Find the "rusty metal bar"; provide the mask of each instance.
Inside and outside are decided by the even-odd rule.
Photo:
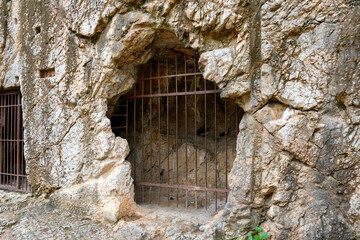
[[[145,179],[144,172],[144,164],[145,166],[144,159],[145,161],[144,156],[144,98],[142,98],[141,105],[141,130],[142,148],[142,181],[146,180]],[[144,204],[144,188],[142,185],[142,201]],[[144,82],[142,82],[142,89],[141,91],[143,96],[144,92]]]
[[[227,137],[227,130],[228,132],[227,127],[227,102],[225,102],[225,175],[226,173],[225,182],[225,188],[228,189],[228,154]],[[226,192],[226,202],[228,199],[228,195]]]
[[[126,139],[128,139],[128,126],[129,126],[128,122],[128,118],[129,110],[128,112],[129,104],[129,99],[126,99]]]
[[[155,79],[162,79],[169,78],[180,77],[191,76],[198,75],[196,76],[201,76],[202,74],[201,72],[197,72],[197,73],[180,74],[171,75],[159,76],[156,77],[142,78],[138,80],[140,81]]]
[[[214,94],[214,115],[215,113],[214,120],[214,128],[215,134],[214,132],[215,138],[215,167],[214,165],[215,174],[214,179],[215,177],[215,188],[217,188],[217,102],[216,100],[217,96],[218,95]],[[215,192],[215,211],[217,211],[217,192]],[[216,83],[214,83],[214,88],[216,91]]]
[[[21,130],[20,121],[20,115],[21,111],[20,106],[19,104],[21,100],[20,97],[20,93],[18,96],[18,100],[17,117],[17,187],[19,190],[20,186],[20,179],[19,175],[20,171],[20,141],[19,141],[21,136],[20,135],[20,128]]]
[[[151,183],[153,181],[152,174],[153,170],[152,155],[152,120],[152,98],[149,98],[150,104],[150,118],[149,116],[150,124],[150,137],[149,141],[150,147],[150,170],[149,168],[150,174],[150,179]],[[150,96],[152,93],[152,88],[153,84],[152,83],[152,79],[150,79],[149,92],[150,90]],[[151,61],[149,65],[150,67],[150,78],[152,77],[152,65]],[[149,193],[149,203],[151,203],[151,188],[150,186]],[[143,122],[142,124],[144,124]],[[144,85],[144,82],[143,83]]]
[[[204,112],[205,120],[205,126],[204,130],[205,134],[205,188],[209,187],[208,186],[208,181],[207,174],[208,170],[207,153],[207,119],[207,108],[206,97],[206,93],[204,96],[204,100],[205,104],[204,108],[205,114]],[[207,209],[207,191],[205,191],[205,209]],[[204,89],[206,92],[206,80],[204,80]]]
[[[160,113],[161,115],[160,108],[160,96],[158,99],[158,166],[158,175],[159,183],[161,183],[161,170],[162,172],[161,163],[161,153],[160,155],[161,149],[161,124]],[[160,61],[158,58],[157,71],[157,75],[160,76]],[[160,206],[161,189],[159,186],[158,191],[158,203]],[[158,90],[159,94],[161,92],[160,79],[158,79]]]
[[[134,105],[133,110],[134,108],[133,115],[133,121],[134,125],[133,130],[133,151],[134,155],[133,162],[134,180],[135,183],[137,181],[136,176],[136,172],[137,166],[136,161],[137,163],[136,152],[136,97],[134,100]],[[134,96],[136,96],[136,87],[135,85],[134,92]]]
[[[169,144],[169,96],[167,96],[167,174],[168,184],[170,184],[170,168],[169,157],[170,153]],[[168,64],[168,58],[166,58],[166,74],[169,75]],[[169,92],[169,78],[166,78],[167,92],[168,94]],[[168,188],[168,207],[170,203],[170,188]]]
[[[236,125],[236,135],[237,135],[239,131],[238,127],[239,129],[238,115],[238,107],[236,104],[236,115],[235,113],[236,117],[236,121],[235,119]]]
[[[3,114],[3,110],[1,107],[0,112],[0,185],[4,184],[3,183],[3,174],[2,176],[3,168],[3,162],[4,164],[3,157],[3,150],[2,152],[3,144],[3,135],[2,137],[3,131]],[[3,104],[3,96],[0,95],[0,106],[4,105]]]
[[[197,156],[197,94],[195,94],[194,97],[194,101],[195,101],[194,105],[194,109],[195,115],[194,113],[195,123],[195,160],[195,185],[198,186],[197,169],[198,169]],[[194,75],[195,84],[194,88],[194,92],[197,93],[197,82],[196,75]],[[198,208],[197,193],[196,191],[195,194],[195,208]],[[194,73],[196,70],[196,65],[197,61],[195,56],[194,63]]]
[[[187,122],[188,118],[187,113],[187,95],[185,95],[185,137],[186,141],[185,150],[186,161],[185,165],[186,177],[186,185],[188,185],[188,154],[187,150],[188,146],[188,139]],[[184,71],[186,75],[187,71],[187,61],[186,63],[187,58],[185,54],[184,56]],[[186,209],[188,206],[188,191],[186,191]],[[185,92],[187,92],[187,77],[185,76]]]
[[[143,99],[144,98],[154,98],[172,96],[181,96],[198,95],[203,95],[216,93],[220,93],[222,91],[218,90],[206,90],[202,91],[197,91],[179,92],[169,93],[153,94],[139,95],[135,96],[131,96],[127,97],[130,99],[137,98]]]
[[[176,143],[176,181],[177,185],[179,185],[179,181],[178,162],[178,97],[176,94],[176,141],[175,139]],[[177,56],[175,56],[175,72],[177,76],[178,72]],[[179,198],[179,190],[177,189],[176,202],[178,208]],[[178,78],[176,75],[176,93],[178,93]]]
[[[178,189],[178,190],[181,189],[192,191],[205,191],[216,192],[220,192],[225,193],[231,191],[228,189],[222,189],[210,188],[195,186],[180,185],[164,184],[155,183],[145,182],[135,182],[136,185],[145,186],[150,186],[167,188]]]

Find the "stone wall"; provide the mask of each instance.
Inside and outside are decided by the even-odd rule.
[[[130,164],[124,160],[129,151],[127,141],[112,134],[110,121],[106,116],[109,101],[115,96],[126,93],[135,83],[137,66],[148,61],[155,52],[154,39],[160,38],[163,31],[171,32],[188,47],[202,54],[199,61],[204,78],[217,83],[222,90],[221,97],[234,100],[245,111],[237,141],[237,154],[229,180],[231,193],[221,219],[208,228],[209,237],[241,235],[256,225],[261,225],[277,239],[347,239],[360,238],[360,172],[359,167],[360,151],[360,75],[359,60],[360,44],[359,7],[356,1],[332,0],[295,1],[261,0],[247,1],[219,0],[178,1],[96,0],[44,0],[0,0],[0,82],[2,90],[20,86],[23,96],[23,109],[25,133],[25,154],[30,182],[36,195],[46,194],[55,205],[83,214],[94,215],[113,221],[134,211],[133,192]],[[56,76],[40,79],[40,70],[55,68]]]

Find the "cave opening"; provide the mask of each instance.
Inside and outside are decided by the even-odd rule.
[[[166,206],[217,210],[225,206],[229,191],[227,178],[236,155],[236,139],[238,128],[243,112],[235,103],[225,101],[220,98],[220,92],[215,83],[204,80],[201,73],[198,69],[198,57],[195,52],[188,49],[162,48],[149,62],[138,67],[138,81],[131,91],[119,98],[111,107],[110,117],[112,129],[115,135],[128,139],[130,150],[127,160],[132,164],[132,176],[134,180],[136,202],[155,204]]]
[[[24,155],[23,126],[21,96],[20,90],[14,90],[10,91],[1,91],[0,94],[0,189],[15,191],[28,192],[32,191],[27,181],[26,166]]]

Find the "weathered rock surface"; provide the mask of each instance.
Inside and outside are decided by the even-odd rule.
[[[0,0],[0,85],[2,89],[10,89],[20,85],[23,97],[23,110],[25,138],[25,153],[30,182],[36,195],[47,195],[55,206],[66,208],[78,213],[98,216],[112,222],[135,212],[134,194],[130,167],[125,158],[129,152],[127,142],[113,134],[107,114],[109,102],[128,91],[136,81],[137,66],[149,60],[167,38],[161,38],[161,33],[172,32],[186,46],[200,53],[199,66],[206,79],[216,82],[222,91],[221,96],[237,102],[246,113],[241,122],[237,143],[237,154],[229,180],[231,192],[222,217],[208,226],[205,231],[208,238],[242,235],[256,225],[262,226],[276,239],[349,239],[360,238],[359,186],[360,178],[360,67],[360,9],[356,1],[331,0],[299,1],[260,0],[250,1],[221,0],[177,1],[115,1],[111,0],[81,1]],[[40,78],[40,70],[55,69],[55,77]],[[134,234],[149,230],[145,227],[135,226]]]

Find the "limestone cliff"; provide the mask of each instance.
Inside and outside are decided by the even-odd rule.
[[[279,0],[196,0],[139,1],[135,0],[0,0],[0,85],[3,90],[20,86],[22,91],[25,138],[25,153],[30,182],[36,195],[47,194],[55,205],[83,214],[96,214],[111,221],[117,221],[120,217],[132,214],[135,206],[130,164],[124,160],[129,151],[126,140],[115,136],[111,130],[110,121],[106,116],[109,101],[114,97],[125,93],[135,84],[137,66],[148,61],[156,51],[155,41],[165,32],[173,33],[184,45],[200,53],[199,63],[204,78],[217,83],[222,90],[221,97],[233,100],[244,109],[245,114],[240,123],[240,132],[237,139],[237,154],[229,179],[231,193],[221,219],[208,226],[204,236],[215,238],[241,235],[256,225],[263,226],[276,239],[349,239],[360,238],[360,69],[360,11],[358,1],[326,0],[283,1]],[[40,71],[55,68],[55,77],[41,78]]]

